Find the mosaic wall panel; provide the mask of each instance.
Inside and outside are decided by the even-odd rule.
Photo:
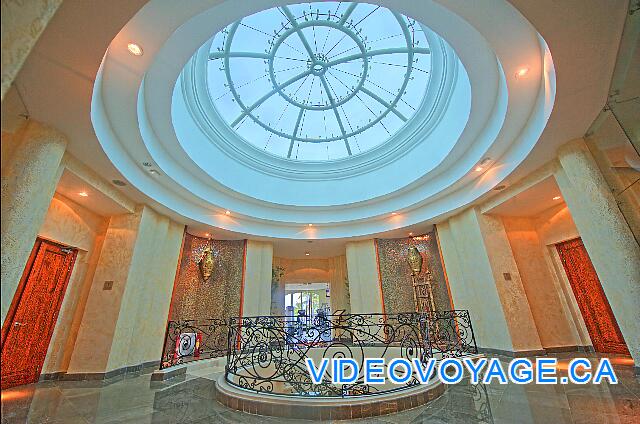
[[[409,238],[393,239],[377,239],[380,273],[385,311],[387,313],[407,312],[416,310],[414,298],[410,267],[407,261],[407,254],[409,247],[416,246],[423,258],[423,266],[421,276],[430,271],[432,278],[432,284],[433,296],[436,310],[448,310],[452,309],[436,238],[435,230],[422,236]]]
[[[173,294],[170,319],[175,320],[214,318],[238,316],[240,307],[240,296],[243,274],[243,263],[245,244],[244,240],[210,240],[186,234],[176,282]],[[207,245],[211,246],[214,259],[214,266],[211,278],[205,282],[202,277],[198,266],[198,262],[202,256]]]

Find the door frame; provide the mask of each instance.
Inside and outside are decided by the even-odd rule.
[[[18,307],[22,299],[28,278],[33,268],[37,254],[43,242],[55,245],[64,249],[70,249],[74,252],[74,256],[70,265],[70,270],[65,279],[57,307],[57,312],[55,318],[55,323],[49,339],[48,345],[50,345],[51,339],[55,331],[60,311],[65,298],[69,282],[75,268],[75,264],[79,249],[41,236],[37,236],[34,245],[24,268],[22,275],[14,293],[13,298],[2,326],[0,342],[0,352],[4,347],[5,341],[13,322]]]
[[[575,326],[576,334],[584,346],[589,348],[593,353],[603,353],[596,350],[590,333],[586,324],[584,315],[580,306],[561,257],[558,251],[558,245],[578,240],[580,240],[592,266],[598,280],[599,285],[610,312],[614,325],[619,329],[617,318],[610,305],[602,284],[584,243],[581,236],[575,236],[559,240],[547,245],[548,253],[552,262],[556,281],[562,286],[562,290],[566,304],[570,311],[571,320]],[[624,336],[622,335],[625,346]]]

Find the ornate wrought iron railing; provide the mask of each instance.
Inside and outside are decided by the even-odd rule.
[[[294,318],[281,316],[269,316],[229,318],[227,363],[224,377],[229,384],[252,391],[293,396],[342,397],[377,394],[400,390],[420,383],[415,375],[403,385],[364,385],[362,374],[364,359],[368,357],[418,359],[424,364],[429,358],[458,357],[478,353],[468,311],[458,310],[440,312],[388,314],[347,314],[316,317],[310,326]],[[331,358],[348,357],[354,359],[360,366],[360,373],[354,383],[338,385],[331,383],[331,369],[319,384],[312,383],[304,360],[311,357],[317,364],[321,358]]]
[[[160,369],[188,362],[217,357],[223,357],[227,355],[228,339],[228,320],[224,318],[213,318],[209,319],[169,321],[167,326]]]

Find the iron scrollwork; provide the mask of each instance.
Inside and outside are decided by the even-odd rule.
[[[457,357],[478,353],[468,311],[444,311],[423,313],[318,315],[310,325],[303,323],[292,317],[280,316],[269,316],[230,318],[228,323],[227,356],[225,378],[228,383],[241,388],[257,392],[293,396],[322,397],[343,397],[376,394],[400,390],[420,383],[414,374],[404,385],[364,385],[362,374],[364,359],[368,357],[419,359],[424,365],[429,358]],[[322,358],[335,358],[339,357],[353,358],[360,366],[360,373],[354,383],[338,385],[332,383],[330,368],[318,385],[311,381],[304,359],[311,358],[318,362]]]

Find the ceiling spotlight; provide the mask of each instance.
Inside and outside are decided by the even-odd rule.
[[[394,216],[398,214],[397,212],[392,212],[391,215],[395,215]]]
[[[515,75],[516,75],[517,78],[524,78],[528,73],[529,72],[529,68],[527,67],[522,67],[517,70]]]
[[[480,166],[478,166],[474,169],[476,172],[480,172],[484,170],[484,168]]]
[[[79,192],[78,195],[82,197],[88,197],[88,193],[83,191],[84,192]]]
[[[129,52],[135,56],[142,56],[143,54],[143,50],[141,46],[135,43],[131,42],[132,43],[128,43],[127,48]]]
[[[228,210],[226,210],[225,213],[226,215],[230,215],[232,213]]]
[[[310,256],[310,252],[305,252],[305,256]]]
[[[210,233],[205,233],[205,237],[210,237]]]
[[[560,200],[561,198],[561,196],[557,196],[553,197],[553,200]]]
[[[310,223],[309,222],[308,226],[311,227],[314,225]]]
[[[409,236],[413,236],[413,232],[409,232]]]

